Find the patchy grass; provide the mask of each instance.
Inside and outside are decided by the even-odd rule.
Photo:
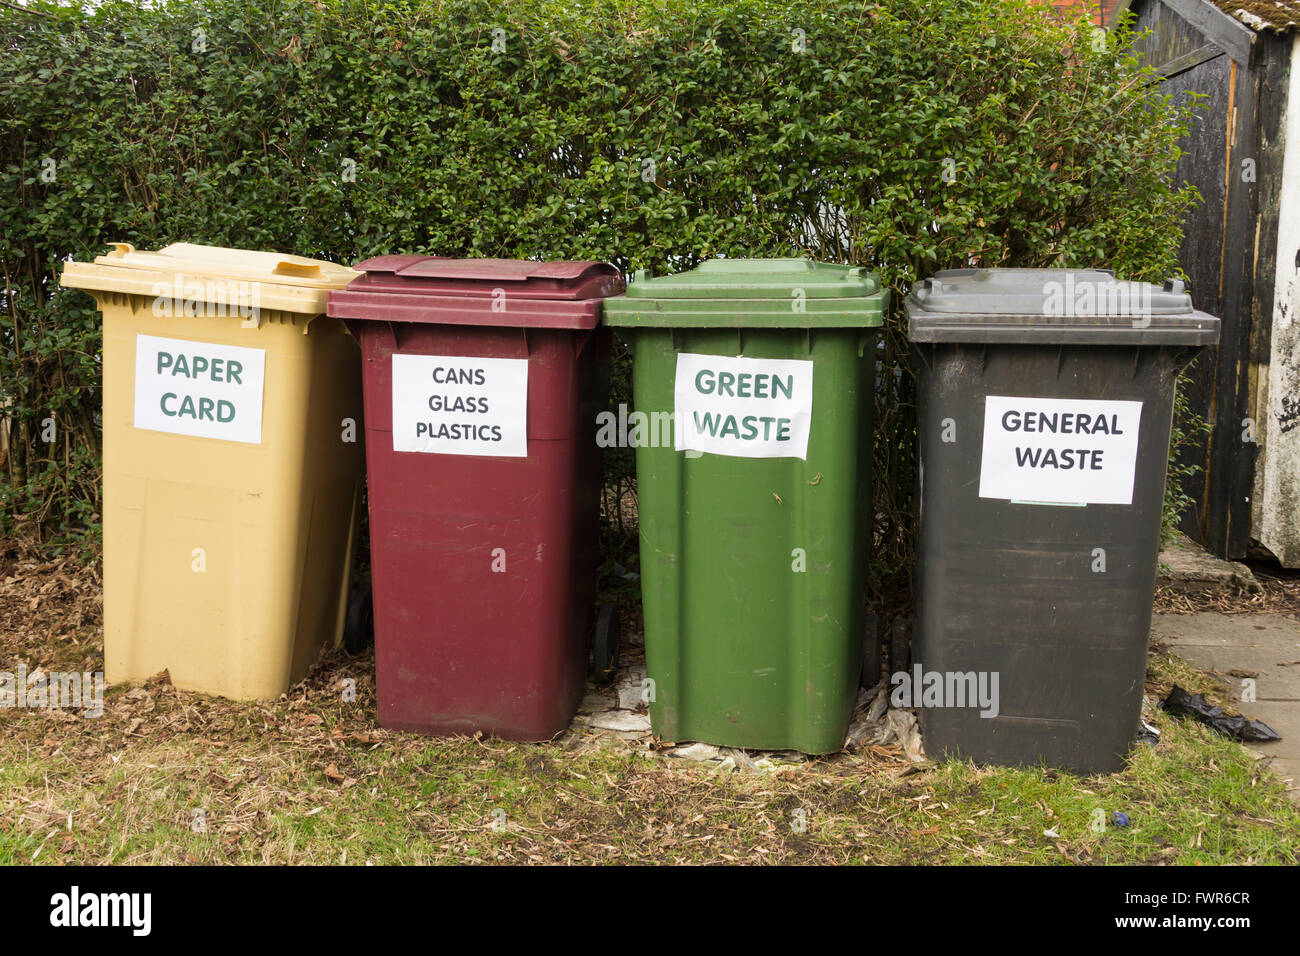
[[[374,723],[373,660],[335,653],[278,702],[241,704],[179,691],[163,680],[109,691],[104,716],[92,720],[56,711],[0,711],[0,863],[582,863],[1232,863],[1300,863],[1300,815],[1278,780],[1239,746],[1198,725],[1159,713],[1150,719],[1163,731],[1157,747],[1138,746],[1121,774],[1084,779],[1051,770],[982,769],[956,761],[918,769],[891,747],[875,747],[764,773],[724,773],[648,751],[645,745],[575,730],[555,742],[535,745],[480,739],[431,739],[382,731]],[[98,584],[91,567],[0,568],[8,582],[0,593],[0,670],[15,666],[99,669]],[[1173,682],[1215,696],[1214,682],[1174,656],[1153,652],[1148,691],[1161,693]],[[1104,824],[1116,810],[1129,815],[1128,828]],[[344,700],[340,681],[356,680],[356,700]]]
[[[1175,684],[1192,693],[1202,693],[1210,700],[1233,713],[1237,713],[1229,698],[1229,689],[1219,678],[1200,670],[1188,661],[1172,653],[1162,644],[1154,643],[1148,658],[1146,691],[1164,699]]]
[[[614,745],[575,753],[580,736],[563,743],[525,745],[478,739],[430,740],[372,730],[370,695],[348,704],[320,682],[268,707],[207,702],[160,684],[133,700],[115,690],[107,715],[94,721],[52,713],[6,715],[0,725],[0,863],[393,863],[486,862],[1061,863],[1297,863],[1300,814],[1247,752],[1196,725],[1157,715],[1163,738],[1157,748],[1139,747],[1120,775],[1082,779],[1049,770],[980,769],[954,761],[916,772],[892,755],[846,755],[768,775],[713,773],[703,767]],[[1130,827],[1099,825],[1118,809],[1129,815]],[[155,706],[132,734],[123,733],[151,703]]]

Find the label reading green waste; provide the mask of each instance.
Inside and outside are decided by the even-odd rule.
[[[737,457],[806,459],[811,424],[813,389],[813,361],[760,359],[681,353],[677,357],[675,385],[675,448]]]
[[[135,369],[134,426],[140,429],[255,444],[261,444],[265,359],[265,350],[138,334],[136,338],[137,349]]]

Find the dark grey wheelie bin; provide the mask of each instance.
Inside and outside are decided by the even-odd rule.
[[[1176,379],[1203,347],[1218,343],[1219,319],[1195,310],[1180,280],[1158,285],[1117,281],[1107,270],[963,269],[941,272],[914,285],[905,308],[918,376],[919,503],[917,620],[908,685],[920,716],[926,752],[997,764],[1054,766],[1086,774],[1117,771],[1135,739],[1140,719]]]

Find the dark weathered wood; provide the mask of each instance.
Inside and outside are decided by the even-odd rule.
[[[1250,65],[1256,34],[1239,21],[1205,0],[1159,0],[1200,31],[1205,38],[1219,46],[1243,68]]]
[[[1139,0],[1131,6],[1136,18],[1134,25],[1135,38],[1133,46],[1146,62],[1157,69],[1203,49],[1207,45],[1221,51],[1221,47],[1211,43],[1199,29],[1170,10],[1157,0]]]
[[[1166,78],[1174,77],[1216,57],[1226,55],[1222,49],[1213,44],[1206,44],[1163,64],[1156,67],[1159,73]]]
[[[1235,319],[1224,315],[1221,300],[1222,243],[1226,203],[1225,178],[1229,117],[1226,109],[1232,60],[1226,56],[1215,58],[1165,80],[1161,89],[1183,103],[1194,93],[1205,95],[1204,107],[1196,112],[1191,131],[1181,144],[1183,151],[1176,168],[1174,180],[1196,185],[1202,201],[1186,212],[1178,261],[1188,277],[1190,290],[1197,307],[1223,318],[1225,332]],[[1186,491],[1197,504],[1184,515],[1181,529],[1196,541],[1207,541],[1204,507],[1209,461],[1209,440],[1203,440],[1181,450],[1180,463],[1198,465],[1204,470],[1187,482]],[[1150,26],[1161,42],[1149,55],[1160,56],[1166,45],[1184,47],[1195,30],[1155,0],[1139,9],[1139,26]],[[1215,410],[1217,349],[1203,354],[1190,371],[1189,401],[1193,411],[1215,424]]]
[[[1244,264],[1253,284],[1252,297],[1253,311],[1248,354],[1251,415],[1267,414],[1267,407],[1260,407],[1267,397],[1268,367],[1272,359],[1272,332],[1278,263],[1276,259],[1284,156],[1287,148],[1300,149],[1300,144],[1285,142],[1285,128],[1291,56],[1291,37],[1262,36],[1257,48],[1253,76],[1256,90],[1259,158],[1257,166],[1257,238],[1254,261]],[[1256,444],[1252,450],[1251,486],[1246,493],[1254,497],[1265,463],[1261,458],[1264,447]],[[1251,532],[1259,533],[1261,528],[1254,520],[1260,504],[1252,501]],[[1258,425],[1262,439],[1268,441],[1267,424],[1261,421]],[[1290,104],[1291,109],[1300,109],[1300,104]]]
[[[1227,186],[1225,223],[1221,239],[1221,291],[1222,325],[1214,376],[1213,424],[1206,467],[1206,485],[1201,505],[1205,547],[1224,558],[1244,556],[1249,537],[1255,445],[1241,440],[1245,420],[1251,413],[1250,390],[1250,339],[1253,322],[1254,288],[1252,269],[1256,254],[1258,203],[1258,182],[1243,182],[1243,160],[1253,161],[1258,174],[1257,106],[1255,79],[1251,71],[1233,62],[1231,95],[1224,107],[1228,112],[1228,159],[1225,171]]]
[[[1206,98],[1191,134],[1185,139],[1175,178],[1199,189],[1202,202],[1186,214],[1179,262],[1188,276],[1196,306],[1222,317],[1222,341],[1192,369],[1190,396],[1193,409],[1209,420],[1214,430],[1201,445],[1184,450],[1182,461],[1200,464],[1204,471],[1187,487],[1197,506],[1183,518],[1183,531],[1224,557],[1243,557],[1249,546],[1258,445],[1243,440],[1244,421],[1254,415],[1262,400],[1260,372],[1270,361],[1281,176],[1284,149],[1283,128],[1291,50],[1291,37],[1255,33],[1203,0],[1131,0],[1136,30],[1152,30],[1134,45],[1142,57],[1166,76],[1160,87],[1180,101],[1195,93]],[[1206,40],[1225,50],[1229,56],[1206,56]],[[1242,178],[1244,160],[1252,160],[1255,179]]]
[[[1197,186],[1203,201],[1185,216],[1180,259],[1197,306],[1222,317],[1221,342],[1193,367],[1189,395],[1193,408],[1212,424],[1211,436],[1197,447],[1186,449],[1181,460],[1202,465],[1203,471],[1187,488],[1197,505],[1184,519],[1183,530],[1215,552],[1228,557],[1243,557],[1249,544],[1257,446],[1242,440],[1245,420],[1255,412],[1258,369],[1269,360],[1281,163],[1285,145],[1281,140],[1291,39],[1255,33],[1203,0],[1133,0],[1136,30],[1151,29],[1138,52],[1166,75],[1161,89],[1181,101],[1195,92],[1206,98],[1177,166],[1176,179]],[[1228,52],[1228,57],[1204,57],[1206,39]],[[1254,163],[1254,182],[1242,178],[1245,159]]]
[[[1249,266],[1254,280],[1254,323],[1252,329],[1250,359],[1254,366],[1268,365],[1271,357],[1271,331],[1276,288],[1276,254],[1279,223],[1283,162],[1287,148],[1298,149],[1300,144],[1289,144],[1284,140],[1291,53],[1290,37],[1261,36],[1254,72],[1256,91],[1259,139],[1258,181],[1256,187],[1259,205],[1257,257]],[[1300,108],[1300,104],[1292,104],[1290,108]]]

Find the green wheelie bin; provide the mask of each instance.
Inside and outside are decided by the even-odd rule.
[[[854,706],[862,667],[866,564],[870,546],[870,455],[876,337],[888,293],[867,269],[795,259],[715,259],[688,272],[651,279],[639,272],[625,295],[605,300],[605,322],[619,331],[631,350],[641,558],[648,690],[653,731],[663,740],[692,740],[737,747],[825,753],[840,750]]]

